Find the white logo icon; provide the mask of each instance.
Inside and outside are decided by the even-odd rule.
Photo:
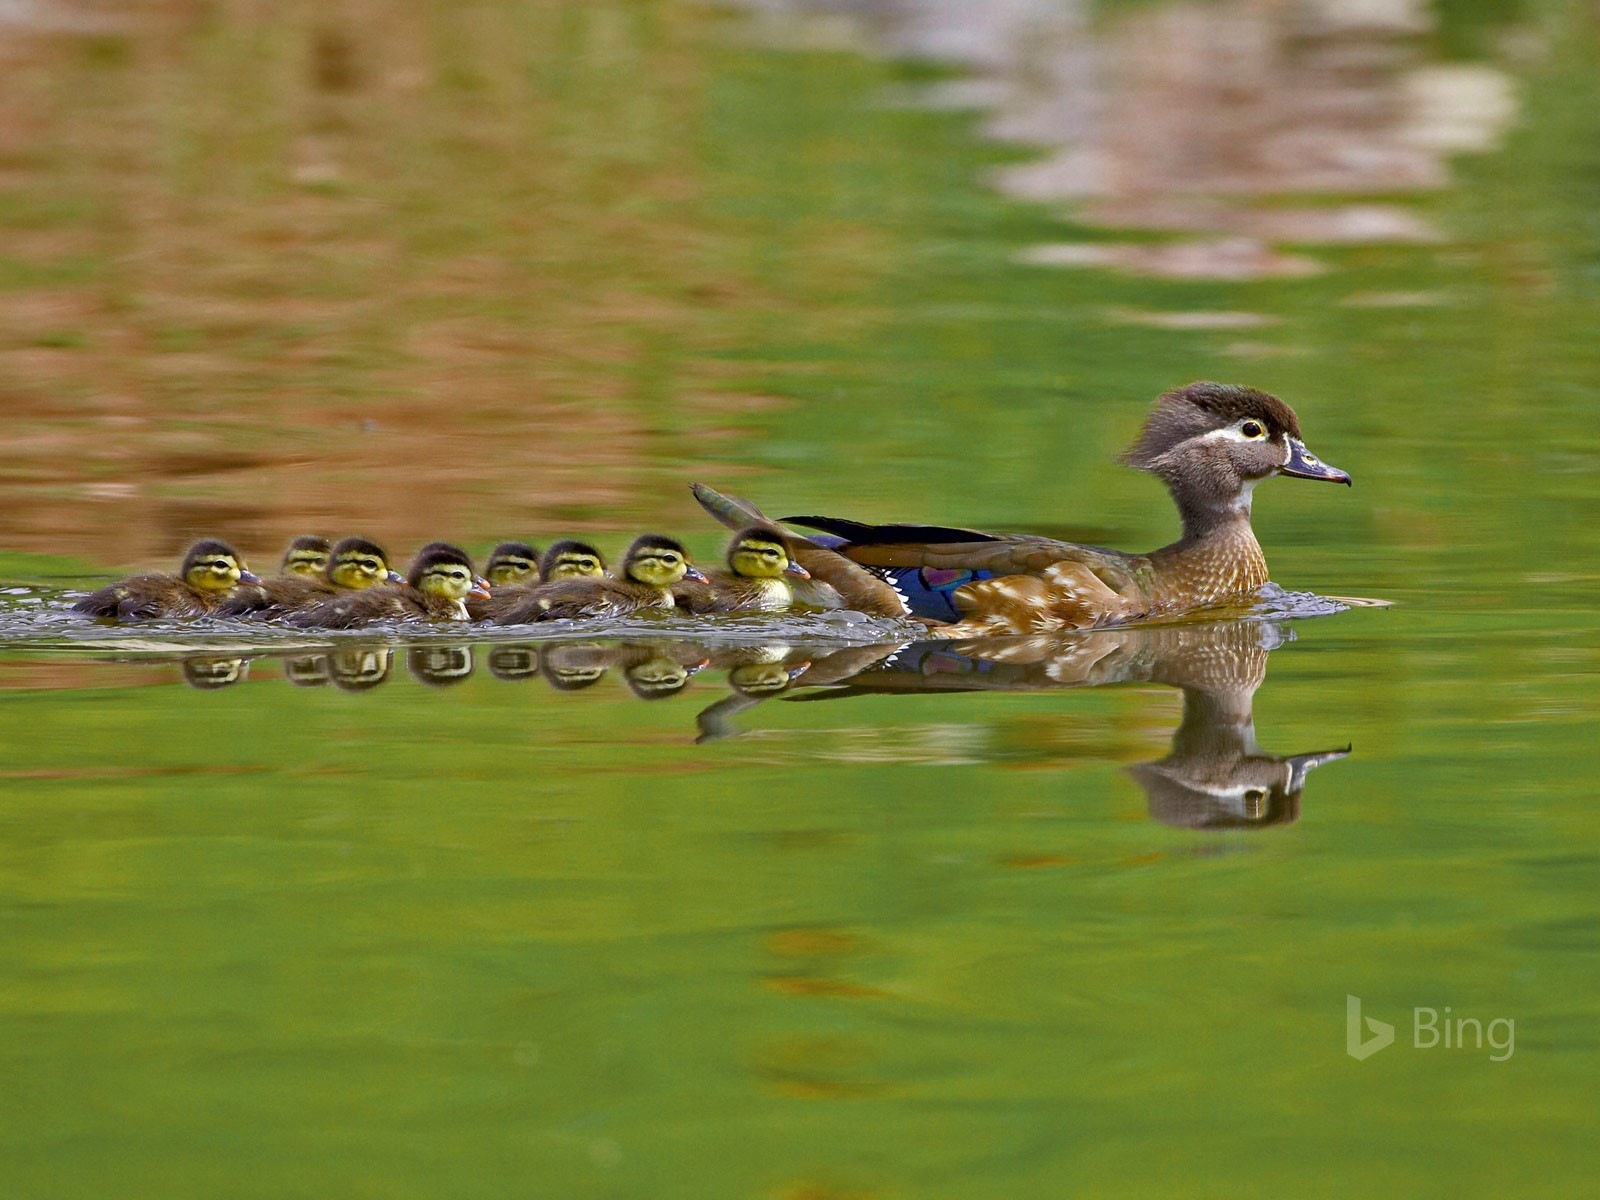
[[[1347,1054],[1360,1062],[1388,1046],[1394,1041],[1395,1029],[1394,1025],[1366,1017],[1366,1024],[1371,1030],[1373,1035],[1370,1040],[1363,1040],[1361,998],[1347,994]]]

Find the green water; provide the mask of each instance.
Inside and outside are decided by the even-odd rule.
[[[1309,445],[1355,477],[1354,490],[1276,481],[1260,489],[1254,519],[1275,577],[1285,587],[1396,602],[1276,626],[1244,696],[1265,759],[1350,747],[1305,780],[1293,819],[1204,828],[1172,820],[1140,766],[1184,757],[1172,672],[1192,660],[1136,639],[1124,650],[1137,668],[950,693],[861,676],[895,688],[802,702],[823,678],[829,646],[791,647],[814,665],[784,695],[736,709],[708,736],[703,710],[728,698],[726,660],[646,704],[615,665],[591,688],[498,676],[483,645],[470,675],[429,687],[401,647],[378,687],[289,686],[282,657],[258,657],[232,686],[202,689],[170,654],[83,649],[46,637],[0,652],[0,1191],[17,1197],[1591,1195],[1596,1167],[1600,826],[1600,56],[1591,11],[1541,5],[1522,17],[1548,40],[1517,69],[1520,118],[1501,151],[1456,164],[1457,186],[1408,201],[1451,234],[1448,245],[1346,249],[1317,254],[1336,269],[1310,280],[1166,284],[1098,272],[1052,272],[1015,263],[1026,245],[1078,233],[1056,213],[998,199],[979,175],[1018,156],[972,139],[971,121],[878,103],[884,88],[923,72],[842,54],[757,52],[728,39],[698,58],[687,131],[639,119],[693,165],[695,221],[724,232],[704,253],[726,275],[760,282],[749,302],[635,330],[608,401],[649,428],[628,494],[601,533],[614,542],[648,519],[680,528],[705,556],[720,543],[681,486],[691,474],[736,487],[773,510],[1042,529],[1145,549],[1175,525],[1152,482],[1114,466],[1145,406],[1162,389],[1193,378],[1237,379],[1297,405]],[[1411,1010],[1514,1022],[1514,1051],[1414,1046]],[[1267,313],[1280,320],[1247,335],[1123,325],[1114,309]],[[631,69],[680,71],[673,7],[642,6],[651,22]],[[1347,995],[1396,1028],[1396,1044],[1358,1062],[1345,1052]],[[438,533],[488,544],[522,510],[486,500],[477,525]],[[8,577],[36,582],[81,567],[50,557],[6,558]],[[1437,293],[1443,302],[1399,309],[1346,306],[1359,292]],[[685,397],[712,378],[719,393],[763,401],[707,413]],[[1241,654],[1236,627],[1201,627],[1193,651]],[[603,205],[625,190],[627,161],[606,165]],[[346,684],[374,683],[386,654],[350,666]]]

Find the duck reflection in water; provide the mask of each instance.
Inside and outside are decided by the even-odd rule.
[[[474,658],[472,648],[466,645],[444,645],[423,644],[410,646],[406,652],[406,664],[408,672],[421,683],[435,687],[449,687],[460,683],[472,675],[474,668]]]
[[[388,680],[392,670],[393,650],[389,646],[367,645],[339,649],[328,655],[331,676],[334,685],[345,691],[366,691],[381,685]]]
[[[823,700],[870,694],[1044,690],[1155,682],[1182,690],[1183,714],[1166,757],[1127,768],[1146,794],[1150,815],[1165,824],[1198,829],[1254,828],[1297,821],[1306,778],[1314,768],[1350,754],[1350,747],[1281,756],[1268,754],[1257,744],[1252,699],[1265,678],[1268,654],[1290,637],[1282,628],[1265,622],[1227,622],[1143,627],[1083,634],[911,643],[885,653],[881,660],[848,675],[811,669],[789,682],[806,690],[788,699]],[[734,733],[728,719],[765,699],[737,691],[735,695],[700,713],[700,742]],[[769,695],[784,692],[788,686],[774,686]]]
[[[497,679],[508,682],[520,682],[537,676],[540,672],[540,659],[537,647],[530,645],[491,645],[487,652],[487,663],[490,673]]]
[[[246,657],[222,657],[214,655],[186,656],[181,662],[184,681],[198,690],[215,690],[230,686],[248,677],[250,659]]]

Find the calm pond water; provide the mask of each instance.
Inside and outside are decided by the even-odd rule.
[[[41,6],[7,42],[0,148],[0,385],[10,466],[0,483],[0,928],[0,1191],[9,1196],[915,1196],[1592,1195],[1600,1061],[1600,743],[1600,353],[1600,57],[1592,8],[1537,2],[1453,4],[1354,22],[1228,7],[1272,69],[1328,83],[1317,134],[1259,156],[1273,75],[1228,93],[1203,156],[1142,97],[1166,54],[1218,37],[1199,8],[1157,4],[1068,13],[1019,56],[1016,29],[952,41],[936,4],[862,21],[777,3],[745,16],[672,3],[416,6],[381,22],[358,5],[253,12],[160,5],[117,24],[99,10]],[[425,539],[587,534],[613,552],[644,526],[678,532],[706,559],[722,544],[684,486],[698,477],[790,510],[1037,530],[1133,549],[1161,544],[1176,524],[1157,485],[1113,464],[1154,394],[1194,377],[1248,381],[1295,404],[1312,448],[1355,476],[1352,491],[1276,481],[1256,493],[1256,527],[1283,588],[1392,602],[1325,613],[1297,594],[1243,618],[953,649],[894,626],[793,618],[565,631],[553,641],[262,637],[213,628],[93,629],[58,614],[62,591],[171,559],[198,533],[230,535],[262,566],[292,533],[366,531],[405,554]],[[1419,117],[1444,94],[1482,116],[1451,140]],[[961,70],[905,64],[882,51],[942,54]]]

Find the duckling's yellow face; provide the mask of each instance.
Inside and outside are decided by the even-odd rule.
[[[789,569],[790,561],[786,548],[777,542],[755,537],[747,537],[739,540],[730,551],[729,564],[733,572],[740,576],[759,579],[775,579],[784,575]]]
[[[657,588],[667,588],[681,582],[689,571],[690,567],[683,555],[669,548],[652,546],[641,549],[628,559],[627,574],[636,581]]]
[[[463,600],[473,589],[474,580],[471,569],[458,563],[447,561],[436,563],[424,570],[417,583],[418,589],[431,595],[440,596],[452,600]]]
[[[283,564],[283,572],[288,575],[309,578],[320,578],[324,576],[328,560],[328,551],[306,547],[292,549],[286,554]]]
[[[524,556],[507,554],[494,557],[487,566],[486,575],[489,582],[493,587],[511,586],[538,581],[538,563]]]
[[[593,577],[598,578],[604,575],[604,568],[599,558],[588,552],[573,550],[565,550],[556,555],[551,565],[547,581],[562,579]]]
[[[389,568],[382,556],[368,551],[356,549],[342,552],[328,570],[329,577],[337,587],[355,590],[364,589],[387,581],[389,577]]]
[[[225,592],[231,590],[246,573],[245,567],[235,555],[223,553],[213,553],[200,555],[190,563],[185,574],[185,581],[196,590]]]

